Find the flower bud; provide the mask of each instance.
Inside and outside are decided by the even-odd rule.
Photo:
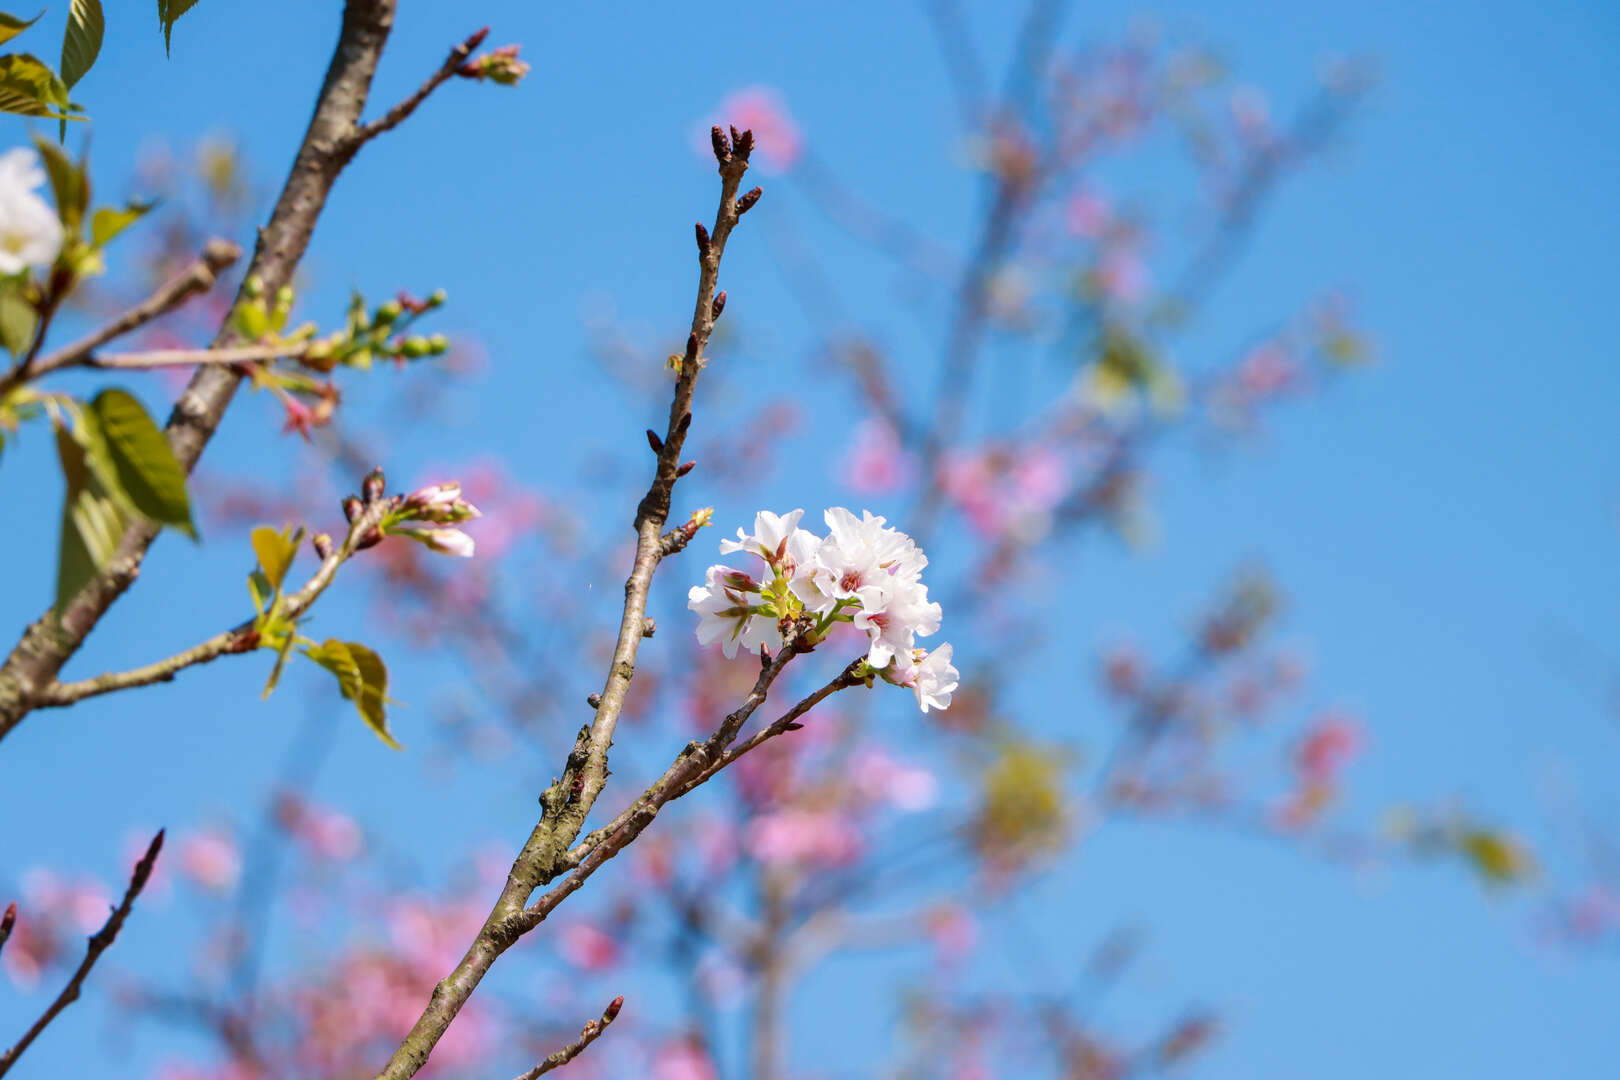
[[[263,296],[265,289],[265,283],[261,275],[255,274],[246,279],[242,287],[243,295],[252,298],[258,298]]]
[[[354,522],[360,515],[362,508],[361,500],[357,496],[349,495],[342,500],[342,508],[347,521]]]
[[[428,337],[427,341],[430,355],[442,355],[449,351],[450,343],[446,335],[439,332]]]
[[[736,212],[739,217],[748,212],[758,201],[763,193],[761,188],[757,186],[737,199],[735,207]]]
[[[624,998],[621,994],[611,1001],[604,1012],[603,1017],[605,1021],[610,1022],[618,1016],[624,1003]]]
[[[329,534],[323,533],[316,533],[311,540],[312,546],[318,557],[324,561],[330,557],[333,551],[333,541]]]
[[[434,290],[429,296],[426,301],[426,307],[431,308],[442,306],[447,300],[447,291],[442,288]]]
[[[374,503],[382,497],[385,487],[385,477],[382,469],[379,465],[371,471],[362,481],[362,496],[366,504]]]
[[[410,359],[415,359],[425,356],[432,350],[427,338],[417,335],[412,335],[405,338],[399,345],[397,350],[400,355]]]
[[[390,324],[397,320],[403,313],[403,306],[396,300],[391,300],[381,305],[377,310],[375,318],[378,324]]]

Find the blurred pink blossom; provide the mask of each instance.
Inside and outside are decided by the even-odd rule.
[[[241,856],[234,839],[219,829],[206,829],[184,836],[180,841],[177,859],[181,872],[202,888],[215,893],[228,893],[236,884],[241,872]]]
[[[1363,740],[1362,728],[1358,724],[1341,714],[1329,712],[1317,719],[1308,729],[1295,751],[1295,765],[1302,776],[1311,783],[1330,784],[1335,781],[1339,773],[1360,750]]]
[[[897,809],[910,812],[925,810],[934,805],[938,795],[938,782],[932,773],[924,769],[903,764],[881,749],[869,749],[856,754],[850,766],[850,775],[856,787],[866,799],[889,804]]]
[[[859,857],[862,847],[859,832],[845,816],[827,810],[790,809],[762,815],[749,824],[746,842],[750,854],[764,863],[828,866],[847,865]]]
[[[844,482],[854,491],[864,494],[884,494],[898,489],[909,482],[916,469],[915,458],[907,452],[893,426],[881,418],[867,418],[857,427],[842,469]]]
[[[610,934],[592,923],[580,922],[567,923],[559,932],[558,949],[564,959],[575,967],[583,971],[600,972],[616,966],[621,958],[621,947]]]
[[[651,1075],[653,1080],[718,1080],[719,1075],[711,1059],[695,1041],[690,1039],[668,1044],[656,1051]]]
[[[792,169],[802,153],[803,141],[798,127],[777,90],[763,85],[753,85],[734,91],[713,110],[714,121],[724,130],[734,125],[738,130],[752,130],[755,140],[755,162],[774,172],[785,172]],[[710,124],[704,123],[693,140],[700,153],[706,156],[711,153]]]

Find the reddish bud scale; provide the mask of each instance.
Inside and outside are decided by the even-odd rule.
[[[616,1018],[623,1007],[624,999],[622,995],[615,998],[607,1007],[604,1012],[603,1016],[605,1020],[610,1022]]]
[[[725,307],[727,299],[727,293],[722,290],[716,294],[711,304],[711,319],[718,319],[722,313]]]
[[[652,429],[646,429],[646,435],[649,446],[655,454],[661,454],[663,450],[663,442],[660,436]]]
[[[735,208],[738,216],[745,214],[757,203],[763,193],[761,187],[757,186],[737,199]]]
[[[733,127],[734,155],[745,162],[749,160],[754,144],[754,136],[752,130],[745,130],[739,135],[734,134],[737,130]]]
[[[714,154],[719,164],[724,164],[731,159],[731,149],[724,132],[720,126],[716,125],[711,128],[711,141]]]
[[[701,256],[706,257],[711,253],[711,238],[709,232],[702,222],[695,222],[695,229],[696,243]]]
[[[485,39],[490,31],[490,27],[486,26],[469,36],[463,43],[462,48],[469,53],[476,49]]]
[[[696,464],[695,460],[690,460],[680,465],[675,473],[677,478],[683,477],[692,471]]]
[[[362,506],[361,500],[355,496],[351,495],[344,498],[342,502],[342,508],[347,521],[354,522],[361,512]]]
[[[362,496],[367,504],[374,502],[382,496],[385,486],[385,476],[380,466],[371,471],[364,479],[362,483]]]

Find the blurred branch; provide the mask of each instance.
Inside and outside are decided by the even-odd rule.
[[[2,951],[14,928],[16,922],[17,910],[15,901],[9,903],[4,913],[0,918],[0,951]]]
[[[610,1002],[599,1020],[589,1021],[582,1030],[580,1038],[573,1043],[550,1055],[536,1067],[523,1074],[516,1080],[537,1080],[540,1076],[570,1062],[601,1035],[619,1014],[624,1000],[622,995]]]
[[[163,844],[165,832],[160,829],[135,867],[128,887],[121,903],[112,913],[100,930],[90,937],[86,956],[61,992],[16,1044],[0,1055],[0,1077],[4,1076],[19,1057],[51,1022],[69,1005],[78,999],[84,982],[101,954],[112,944],[132,908],[134,901],[146,884]]]
[[[923,6],[938,43],[939,48],[957,104],[963,131],[973,131],[982,123],[985,103],[989,99],[988,82],[981,59],[975,49],[972,36],[957,0],[926,0]]]
[[[199,257],[183,272],[163,285],[149,297],[101,328],[78,340],[38,359],[26,359],[0,377],[0,398],[22,384],[59,369],[77,366],[98,366],[91,355],[96,348],[130,332],[175,309],[193,296],[211,289],[220,275],[241,257],[241,248],[228,241],[216,238],[208,241]]]

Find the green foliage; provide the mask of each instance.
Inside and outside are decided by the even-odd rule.
[[[63,42],[60,69],[61,79],[70,90],[90,69],[99,54],[104,34],[104,19],[100,0],[70,0],[69,14]]]
[[[170,50],[172,29],[174,24],[179,18],[197,4],[198,0],[158,0],[158,11],[164,34],[166,55]]]
[[[74,595],[110,562],[125,528],[137,517],[178,529],[195,538],[183,472],[162,433],[135,398],[122,390],[104,390],[87,408],[66,397],[51,397],[58,448],[67,488],[60,551],[56,608],[59,613]],[[71,432],[63,421],[68,418],[75,420]]]
[[[38,318],[36,309],[26,296],[26,284],[21,281],[9,281],[0,286],[0,345],[15,357],[23,355],[32,344],[37,326]]]
[[[36,22],[43,15],[43,11],[31,19],[24,20],[0,11],[0,45],[5,44]]]
[[[151,521],[175,528],[196,540],[185,482],[185,473],[174,456],[165,436],[134,397],[123,390],[107,389],[98,394],[90,406],[97,420],[120,487],[136,510]]]
[[[75,595],[111,561],[129,520],[102,481],[101,470],[93,467],[93,451],[59,422],[55,429],[59,454],[67,488],[62,525],[55,611],[60,614]]]
[[[94,212],[91,222],[91,246],[99,250],[151,210],[156,204],[152,202],[132,201],[122,208],[102,207]]]
[[[266,526],[259,526],[252,531],[251,542],[259,563],[263,578],[273,593],[280,593],[287,572],[297,552],[298,547],[297,540],[290,536],[286,528],[279,530]]]
[[[68,120],[85,119],[75,114],[84,110],[70,101],[66,84],[45,64],[29,53],[0,55],[0,112]]]
[[[337,676],[343,697],[354,702],[358,711],[367,724],[382,741],[393,749],[403,749],[388,731],[385,708],[388,676],[386,666],[377,654],[364,645],[329,638],[318,646],[312,645],[304,649],[305,655]]]

